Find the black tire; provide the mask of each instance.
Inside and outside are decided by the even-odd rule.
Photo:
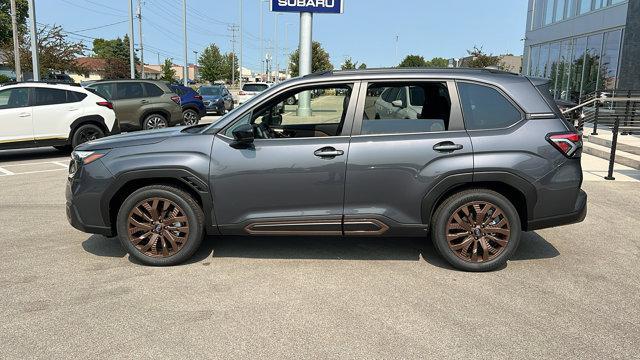
[[[71,146],[74,148],[83,143],[89,141],[97,139],[104,137],[105,133],[99,126],[92,124],[85,124],[80,126],[74,131],[71,142]]]
[[[151,185],[137,190],[125,199],[118,212],[117,219],[117,229],[118,237],[123,247],[130,255],[138,261],[146,265],[155,266],[168,266],[180,264],[192,257],[199,247],[202,241],[204,234],[204,213],[196,201],[187,193],[177,188],[164,185]],[[145,254],[133,244],[129,237],[129,215],[140,203],[152,198],[157,198],[166,199],[174,203],[180,208],[186,217],[186,221],[188,225],[189,232],[185,242],[179,250],[169,256],[154,257]]]
[[[188,126],[193,125],[199,124],[200,118],[199,114],[196,110],[192,109],[185,109],[183,112],[183,124]]]
[[[486,189],[470,189],[452,195],[439,206],[432,219],[431,230],[431,238],[436,249],[444,259],[457,269],[475,272],[490,271],[502,267],[517,249],[521,236],[521,225],[520,218],[516,209],[511,202],[502,195],[494,191]],[[498,243],[491,242],[499,251],[494,258],[479,262],[464,258],[451,248],[447,239],[447,225],[454,212],[464,206],[475,202],[481,202],[493,204],[500,210],[504,216],[509,232],[506,245],[500,248]],[[483,253],[481,242],[475,235],[481,234],[470,228],[469,231],[471,244],[478,247],[478,252]],[[465,241],[467,235],[463,235],[464,239],[455,241]],[[474,245],[474,241],[479,243]],[[485,229],[477,229],[480,231]]]
[[[295,97],[291,97],[286,100],[286,104],[291,106],[296,104],[296,100]]]
[[[164,115],[157,113],[153,113],[155,114],[150,114],[146,116],[143,120],[142,124],[142,128],[145,130],[159,129],[163,128],[167,128],[169,125],[167,119]]]

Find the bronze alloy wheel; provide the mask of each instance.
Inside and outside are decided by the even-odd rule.
[[[128,215],[128,236],[129,240],[142,254],[152,257],[168,257],[173,255],[180,251],[187,241],[189,234],[189,225],[187,217],[184,211],[175,203],[165,198],[155,197],[140,201]]]
[[[510,224],[504,212],[497,205],[484,201],[475,201],[466,204],[455,210],[447,222],[446,231],[447,244],[457,257],[469,262],[485,262],[493,260],[505,250],[510,238]]]

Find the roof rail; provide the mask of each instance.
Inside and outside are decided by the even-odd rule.
[[[64,85],[75,86],[79,87],[82,85],[78,83],[72,83],[60,81],[44,80],[39,81],[31,80],[27,80],[25,81],[11,81],[4,83],[0,84],[0,86],[13,85],[27,83],[35,83],[55,85]]]
[[[520,75],[520,74],[499,69],[498,67],[473,68],[465,67],[435,67],[431,68],[421,67],[416,67],[398,68],[391,67],[387,68],[372,68],[362,69],[340,70],[332,71],[335,73],[345,74],[358,73],[366,73],[389,72],[409,73],[416,72],[445,72],[449,71],[453,72],[457,71],[461,72],[466,71],[487,72],[499,74],[505,74]]]

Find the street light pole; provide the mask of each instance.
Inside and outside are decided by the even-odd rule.
[[[183,84],[184,86],[188,86],[188,47],[187,38],[186,15],[186,0],[183,0],[183,22],[184,44],[184,63],[183,80]]]
[[[38,53],[38,41],[36,23],[36,12],[35,7],[34,0],[28,0],[30,27],[31,51],[32,55],[33,77],[33,81],[40,81],[40,67]]]
[[[22,75],[20,57],[20,52],[18,35],[16,3],[15,0],[11,0],[11,10],[12,30],[13,36],[14,58],[14,65],[16,77],[17,82],[23,80]]]
[[[133,0],[128,0],[129,6],[129,45],[130,67],[130,78],[135,80],[135,63],[134,40],[134,34],[133,11]]]
[[[198,66],[197,68],[198,58],[198,51],[193,51],[194,55],[195,53],[194,70],[194,81],[198,78],[197,74]]]
[[[300,12],[299,59],[299,76],[309,75],[312,71],[312,35],[313,13],[309,12]],[[297,111],[297,116],[310,116],[312,115],[310,104],[311,100],[310,91],[305,91],[299,94],[299,105]]]
[[[264,75],[265,69],[265,64],[264,43],[264,31],[263,27],[264,23],[263,14],[263,4],[264,0],[258,0],[260,9],[260,50],[261,72],[261,77],[263,73]]]
[[[291,23],[286,23],[285,26],[285,42],[284,47],[286,58],[286,65],[287,63],[285,75],[285,80],[289,78],[290,66],[290,55],[289,51],[288,34],[288,30],[289,26],[294,25]]]

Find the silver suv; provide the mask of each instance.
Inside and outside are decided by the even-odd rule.
[[[212,124],[111,137],[83,144],[74,153],[67,186],[67,214],[71,225],[85,232],[116,236],[131,256],[148,265],[172,265],[186,260],[197,250],[204,235],[345,236],[430,237],[439,253],[454,267],[470,271],[492,270],[504,265],[517,248],[522,232],[582,221],[586,214],[586,194],[581,189],[581,138],[562,116],[544,87],[546,81],[493,70],[436,69],[432,70],[380,70],[327,72],[294,79],[272,87]],[[398,93],[395,89],[422,101],[405,102],[402,96],[391,101],[396,108],[412,107],[415,117],[401,111],[379,112],[376,105],[383,94]],[[282,104],[292,97],[299,99],[295,105]]]

